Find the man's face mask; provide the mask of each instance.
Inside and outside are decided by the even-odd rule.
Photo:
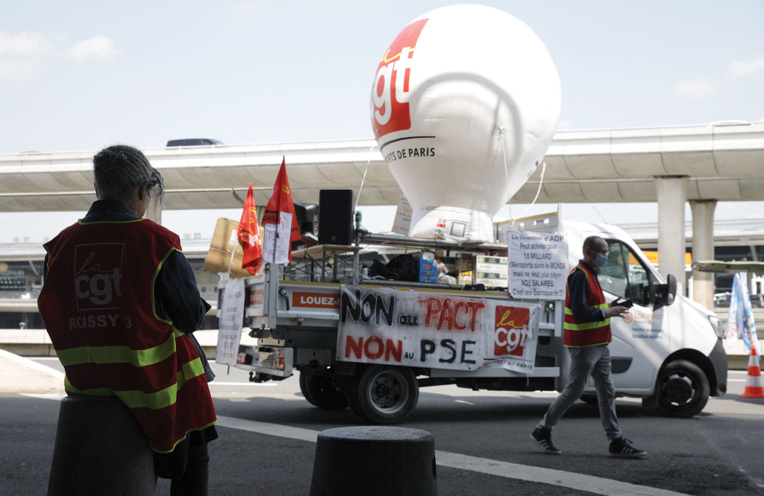
[[[598,253],[596,257],[595,262],[598,267],[602,267],[607,263],[608,259],[608,253]]]

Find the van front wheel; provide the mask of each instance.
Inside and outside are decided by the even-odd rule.
[[[675,360],[666,365],[659,376],[658,391],[658,412],[665,416],[685,418],[689,418],[696,415],[702,411],[706,404],[710,395],[710,385],[705,373],[695,364],[686,360]]]

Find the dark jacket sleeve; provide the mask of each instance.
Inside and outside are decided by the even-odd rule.
[[[588,321],[600,321],[605,320],[604,310],[598,308],[592,307],[587,304],[589,290],[587,277],[584,271],[579,269],[573,272],[568,279],[568,287],[570,306],[572,312],[575,317]]]
[[[192,268],[185,256],[181,252],[173,251],[162,266],[155,285],[156,295],[159,305],[164,317],[172,320],[174,327],[185,333],[191,333],[200,328],[203,324],[206,313],[212,307],[202,299],[199,293]]]
[[[173,251],[162,266],[155,285],[157,308],[164,313],[164,317],[172,320],[174,327],[187,334],[193,343],[201,359],[207,381],[211,382],[216,377],[210,367],[203,349],[192,333],[202,327],[206,313],[211,307],[199,294],[193,270],[185,256],[181,252]]]

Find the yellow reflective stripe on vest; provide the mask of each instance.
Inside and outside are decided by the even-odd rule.
[[[588,322],[579,323],[579,324],[568,322],[564,322],[564,328],[573,331],[580,331],[593,329],[603,327],[610,324],[610,317],[603,320]],[[592,307],[605,310],[610,306],[606,303],[596,305]],[[565,314],[568,315],[573,316],[572,310],[565,306]]]
[[[65,376],[65,390],[70,393],[79,395],[92,396],[115,396],[114,391],[109,388],[97,388],[84,390],[80,390],[73,386],[70,382],[67,376]]]
[[[186,380],[194,378],[204,374],[204,369],[200,359],[196,359],[182,365],[182,369],[177,375],[177,383],[169,387],[154,393],[146,393],[138,390],[128,391],[115,391],[116,395],[130,408],[139,408],[143,407],[156,410],[171,406],[177,402],[177,393],[185,384]]]
[[[182,364],[182,369],[183,377],[179,376],[178,379],[178,387],[182,387],[183,382],[181,382],[183,378],[188,379],[192,379],[205,374],[204,367],[200,357],[189,362]]]
[[[171,406],[177,402],[177,392],[184,386],[186,381],[205,374],[201,359],[198,358],[182,365],[182,369],[177,375],[176,383],[162,390],[152,393],[147,393],[139,390],[121,391],[117,391],[107,388],[101,388],[85,390],[78,390],[71,385],[66,378],[65,385],[67,391],[77,394],[92,396],[117,396],[130,408],[146,408],[157,410]]]
[[[130,364],[139,367],[156,364],[164,360],[176,352],[175,339],[181,335],[180,331],[174,330],[173,334],[163,343],[155,347],[143,350],[134,350],[127,346],[111,346],[81,347],[55,351],[64,367],[88,363],[105,364],[121,363]]]
[[[575,331],[582,331],[600,328],[604,327],[610,323],[610,319],[608,318],[602,321],[588,322],[579,324],[567,323],[564,324],[564,329]]]
[[[591,308],[596,308],[604,310],[608,310],[609,306],[606,302],[602,304],[595,305]],[[572,311],[569,307],[565,307],[565,314],[573,316],[573,312]]]

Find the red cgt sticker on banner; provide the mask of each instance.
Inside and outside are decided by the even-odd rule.
[[[495,315],[494,356],[523,356],[528,339],[533,335],[529,328],[530,318],[530,310],[527,308],[497,306]]]

